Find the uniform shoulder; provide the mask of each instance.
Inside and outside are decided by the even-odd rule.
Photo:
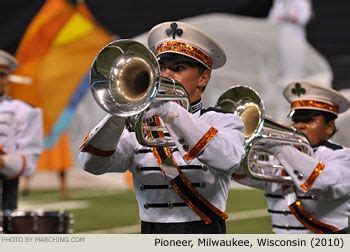
[[[9,109],[15,112],[15,116],[19,119],[17,120],[36,120],[41,117],[42,117],[43,112],[41,108],[32,106],[26,102],[23,101],[18,99],[12,99],[11,102],[11,107],[10,105]]]
[[[201,110],[200,117],[207,121],[210,124],[214,126],[231,127],[233,127],[243,129],[243,124],[241,120],[238,115],[215,108],[207,108],[209,109],[205,109]]]
[[[336,143],[329,141],[325,141],[320,145],[326,147],[333,150],[337,150],[344,149],[345,147]]]
[[[227,114],[231,114],[233,113],[222,110],[218,108],[212,107],[208,107],[210,108],[203,109],[200,111],[200,115],[202,115],[209,112],[215,112],[224,114],[229,113]]]
[[[29,103],[22,100],[16,99],[12,99],[12,102],[19,105],[20,106],[31,108],[37,108],[37,107]]]
[[[350,148],[345,147],[341,145],[328,141],[326,141],[316,148],[314,149],[317,154],[318,157],[325,160],[332,159],[344,159],[350,160]]]
[[[15,104],[13,105],[20,108],[21,109],[29,111],[40,111],[42,110],[38,107],[34,106],[33,105],[22,100],[16,99],[11,99],[11,103]]]

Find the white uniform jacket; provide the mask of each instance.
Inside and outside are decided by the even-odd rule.
[[[242,179],[235,179],[240,183],[265,190],[265,195],[268,205],[268,211],[271,215],[273,230],[276,233],[322,233],[322,227],[319,226],[319,222],[335,228],[334,232],[347,228],[349,224],[350,198],[350,149],[336,144],[329,141],[325,141],[319,146],[314,148],[314,153],[312,157],[306,155],[295,148],[290,146],[281,146],[275,147],[277,158],[291,177],[295,186],[283,186],[279,184],[259,181],[246,177]],[[302,206],[307,214],[302,214],[303,217],[312,217],[312,222],[307,221],[308,228],[293,215],[289,206],[297,200],[300,200]]]
[[[172,151],[178,165],[194,186],[208,201],[221,210],[225,210],[230,182],[230,174],[238,164],[243,154],[243,125],[239,117],[232,114],[213,111],[200,110],[193,114],[182,111],[176,120],[171,135],[177,145]],[[79,159],[85,170],[94,174],[101,174],[109,172],[124,172],[128,170],[132,173],[135,194],[139,207],[140,219],[148,222],[167,223],[187,222],[201,220],[194,212],[184,204],[183,200],[169,187],[167,179],[162,175],[155,158],[150,148],[142,146],[136,140],[135,133],[127,131],[122,125],[119,129],[121,136],[113,136],[118,129],[113,129],[106,127],[108,119],[104,118],[90,134],[89,142],[97,148],[107,150],[111,149],[111,139],[117,139],[116,151],[109,157],[103,157],[84,152],[80,152]],[[209,143],[199,155],[188,163],[184,161],[183,157],[187,149],[191,149],[211,126],[217,129],[218,133]],[[180,135],[173,135],[176,130]]]
[[[16,178],[21,175],[32,175],[36,167],[36,162],[43,148],[43,127],[42,112],[40,108],[35,108],[22,101],[2,96],[4,97],[0,97],[0,144],[2,151],[7,154],[2,155],[6,166],[0,169],[0,173],[7,179]]]

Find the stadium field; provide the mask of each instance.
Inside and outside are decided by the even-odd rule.
[[[89,188],[85,189],[71,189],[71,197],[66,200],[59,199],[59,194],[53,190],[33,190],[29,196],[24,197],[20,196],[19,207],[22,210],[29,210],[42,209],[46,211],[65,209],[74,216],[74,223],[73,225],[74,233],[140,233],[138,214],[138,208],[133,192],[108,189],[93,189]],[[271,233],[270,218],[266,210],[266,203],[262,191],[254,190],[236,189],[232,189],[229,194],[229,198],[226,212],[230,215],[227,224],[227,233]]]

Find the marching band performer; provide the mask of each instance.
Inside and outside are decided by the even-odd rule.
[[[201,95],[211,76],[211,70],[219,68],[225,64],[226,58],[224,51],[209,35],[188,24],[180,22],[165,22],[155,26],[148,34],[148,45],[151,51],[157,56],[162,76],[174,79],[183,84],[188,93],[191,104],[191,112],[189,112],[175,102],[170,102],[154,104],[146,113],[146,118],[160,118],[169,130],[171,136],[176,144],[176,148],[150,148],[140,145],[135,138],[135,134],[125,129],[125,118],[108,115],[91,131],[87,140],[83,143],[79,157],[81,163],[86,171],[97,175],[109,172],[124,172],[129,169],[133,176],[134,190],[139,207],[139,214],[141,221],[141,233],[226,233],[225,221],[226,217],[225,210],[230,180],[230,174],[239,162],[243,153],[243,125],[238,116],[229,113],[225,114],[213,109],[202,109]]]
[[[283,95],[291,105],[290,115],[292,122],[292,126],[301,131],[306,135],[313,149],[313,155],[310,156],[289,145],[280,145],[269,147],[269,152],[276,157],[279,162],[284,168],[286,173],[290,176],[293,182],[292,186],[283,185],[276,183],[261,181],[235,174],[231,177],[240,183],[265,190],[265,195],[268,205],[268,211],[271,216],[273,231],[277,233],[349,233],[350,187],[350,149],[328,140],[336,133],[335,121],[338,115],[349,108],[350,102],[340,93],[332,89],[323,87],[307,82],[290,83],[284,90]]]
[[[36,162],[42,150],[43,144],[43,126],[42,113],[41,109],[33,107],[23,101],[11,98],[7,96],[5,91],[7,83],[17,81],[20,83],[27,78],[10,74],[17,68],[17,60],[7,52],[0,50],[0,183],[0,191],[2,191],[2,201],[0,202],[3,210],[12,210],[17,208],[18,188],[19,177],[23,175],[27,176],[34,173],[36,166]]]

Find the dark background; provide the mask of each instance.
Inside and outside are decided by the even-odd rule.
[[[235,14],[263,18],[267,16],[273,0],[202,0],[194,2],[187,0],[165,1],[154,0],[150,1],[140,0],[116,1],[118,0],[86,0],[85,2],[98,21],[106,28],[122,38],[129,38],[147,31],[156,24],[164,21],[175,20],[207,13],[218,12]],[[334,73],[334,78],[333,87],[337,89],[350,88],[350,78],[348,73],[350,69],[350,0],[313,0],[314,17],[307,28],[307,34],[309,42],[322,54],[326,57],[330,64]],[[10,52],[15,53],[21,37],[29,23],[44,3],[44,0],[1,0],[0,5],[0,48]],[[74,5],[75,1],[71,0]]]

